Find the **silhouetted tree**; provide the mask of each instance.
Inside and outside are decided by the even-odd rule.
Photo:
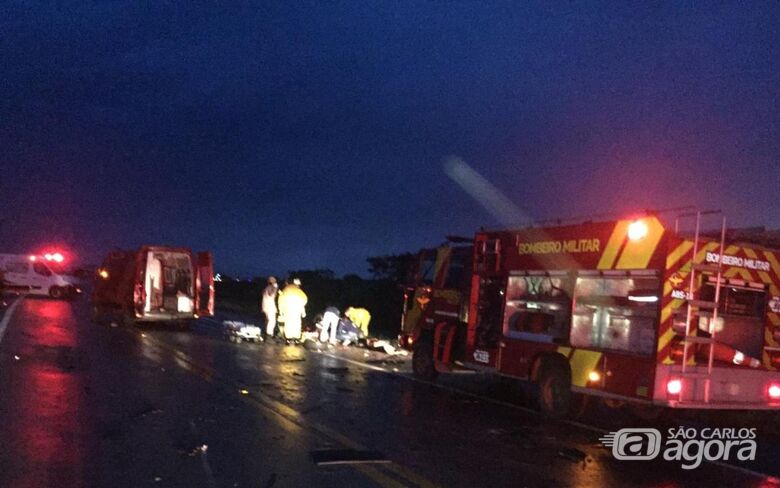
[[[407,280],[409,272],[415,263],[417,255],[412,253],[397,254],[382,256],[370,257],[366,259],[369,265],[368,271],[374,279],[383,280],[389,280],[395,283],[403,283]]]

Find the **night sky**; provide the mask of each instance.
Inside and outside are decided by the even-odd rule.
[[[194,2],[74,2],[49,8],[33,2],[2,2],[0,18],[0,251],[25,253],[53,242],[65,246],[82,262],[97,263],[109,247],[167,243],[214,251],[218,270],[243,276],[325,266],[339,273],[365,273],[367,256],[406,251],[438,244],[446,234],[471,235],[479,226],[497,226],[502,220],[448,176],[446,162],[454,154],[516,206],[513,217],[534,219],[692,204],[725,209],[734,226],[780,225],[780,8],[776,2],[714,6],[688,2],[686,7],[618,6],[432,2],[283,2],[273,3],[216,2],[201,8]]]

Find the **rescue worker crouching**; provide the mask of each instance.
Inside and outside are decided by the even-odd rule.
[[[334,344],[337,342],[337,333],[340,317],[339,318],[340,312],[336,307],[330,306],[325,309],[319,322],[320,334],[319,338],[320,342]]]
[[[369,335],[369,325],[371,318],[371,316],[368,310],[364,308],[349,307],[345,310],[344,314],[355,326],[359,328],[362,333],[362,336],[367,338]]]
[[[300,287],[301,282],[297,278],[285,286],[278,294],[278,301],[279,321],[284,323],[284,337],[289,342],[299,342],[301,338],[302,328],[302,319],[306,316],[305,307],[308,300],[307,296]]]

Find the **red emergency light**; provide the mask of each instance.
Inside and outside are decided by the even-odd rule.
[[[628,238],[631,240],[639,240],[647,236],[649,231],[647,224],[641,220],[635,220],[629,224],[628,229]]]
[[[780,400],[780,383],[773,383],[769,385],[767,389],[767,393],[770,399],[775,401]]]
[[[60,263],[64,262],[64,258],[63,254],[59,252],[54,252],[56,253],[46,253],[44,254],[44,258],[48,261],[53,261],[59,263]]]

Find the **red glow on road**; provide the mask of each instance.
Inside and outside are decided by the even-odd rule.
[[[85,403],[84,376],[77,373],[79,354],[76,349],[77,338],[76,319],[68,302],[27,299],[19,311],[19,317],[27,318],[16,323],[25,325],[19,351],[22,361],[15,364],[14,373],[21,387],[14,392],[13,403],[19,406],[9,427],[10,438],[8,447],[26,466],[24,474],[18,481],[17,486],[82,486],[86,483],[83,478],[88,457],[84,449],[86,435],[82,416]]]
[[[70,320],[72,319],[72,312],[71,305],[67,302],[56,300],[37,300],[34,302],[27,302],[27,304],[34,303],[37,315],[43,318],[48,319],[61,320],[65,319]]]

